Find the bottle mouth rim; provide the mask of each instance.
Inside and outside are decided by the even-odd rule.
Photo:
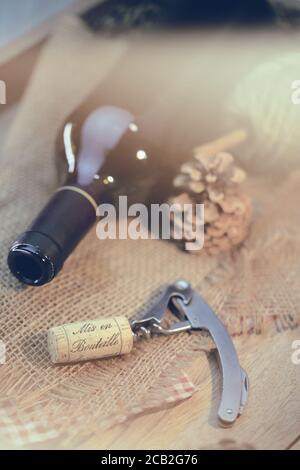
[[[53,263],[49,257],[45,255],[35,246],[24,244],[16,244],[11,247],[8,257],[8,264],[11,271],[20,281],[28,285],[39,286],[51,281],[55,275],[55,268]]]

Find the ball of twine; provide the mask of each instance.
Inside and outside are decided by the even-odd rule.
[[[258,66],[251,74],[242,80],[229,98],[227,105],[230,119],[230,126],[245,127],[250,134],[248,141],[240,153],[240,158],[249,169],[264,170],[269,169],[281,171],[287,171],[300,165],[300,105],[294,104],[292,100],[293,89],[292,85],[295,80],[300,80],[300,53],[291,53],[284,56]]]

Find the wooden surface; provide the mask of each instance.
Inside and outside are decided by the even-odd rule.
[[[291,447],[291,450],[300,450],[300,440],[296,440],[298,441]]]
[[[250,378],[250,392],[249,401],[244,413],[230,430],[219,428],[216,417],[221,390],[220,373],[214,356],[207,357],[205,353],[199,353],[199,358],[191,366],[189,374],[201,389],[190,399],[169,409],[138,417],[98,435],[89,436],[84,442],[78,442],[77,448],[88,449],[191,449],[230,448],[287,449],[300,450],[300,366],[293,365],[291,360],[293,340],[300,339],[300,329],[290,332],[282,333],[272,338],[254,337],[237,338],[235,342],[242,366],[247,370]],[[0,116],[0,139],[3,141],[16,110],[11,109]]]
[[[192,375],[200,385],[200,390],[190,399],[172,408],[136,418],[122,425],[117,426],[98,436],[92,436],[77,446],[83,449],[213,449],[223,448],[286,449],[300,449],[300,366],[293,365],[291,359],[292,349],[291,344],[294,339],[300,338],[300,329],[295,331],[283,333],[273,338],[252,337],[236,339],[235,343],[240,355],[241,364],[248,372],[251,386],[248,404],[243,414],[231,429],[223,429],[218,426],[216,416],[221,390],[220,375],[215,358],[202,354],[192,367]]]

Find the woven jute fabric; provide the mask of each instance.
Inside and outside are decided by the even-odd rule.
[[[58,129],[64,119],[106,75],[126,49],[126,42],[118,39],[107,39],[94,36],[75,19],[67,18],[44,47],[1,153],[0,187],[1,191],[0,218],[0,337],[6,346],[6,363],[0,366],[0,442],[8,442],[11,447],[33,445],[40,443],[65,447],[79,443],[87,436],[124,419],[135,409],[142,410],[150,403],[158,404],[165,379],[173,382],[201,351],[213,347],[207,336],[198,334],[183,334],[170,337],[156,337],[149,341],[141,341],[129,356],[71,365],[52,366],[45,342],[48,327],[74,321],[123,314],[129,317],[139,315],[154,302],[165,284],[180,278],[187,278],[222,318],[232,334],[262,334],[274,334],[288,328],[296,328],[299,314],[299,219],[300,175],[295,173],[277,187],[271,182],[250,179],[247,189],[254,199],[255,209],[251,233],[246,243],[234,253],[216,257],[197,257],[181,252],[171,242],[151,240],[98,240],[93,228],[68,260],[59,276],[48,285],[36,288],[22,286],[9,272],[6,262],[7,251],[11,242],[28,224],[47,200],[55,188],[54,144]]]

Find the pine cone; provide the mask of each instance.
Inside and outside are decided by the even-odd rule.
[[[202,250],[192,251],[196,254],[207,253],[213,255],[221,252],[230,250],[235,246],[240,244],[247,236],[250,224],[252,204],[250,199],[242,190],[240,186],[246,176],[245,172],[234,164],[234,158],[230,153],[220,152],[214,155],[209,155],[196,151],[193,159],[181,165],[181,173],[174,179],[174,187],[178,190],[178,195],[173,197],[169,201],[170,205],[176,203],[181,205],[188,204],[204,204],[204,246]],[[190,224],[192,229],[196,229],[197,216],[195,209],[191,220],[185,220],[185,224]],[[194,241],[185,239],[180,242],[186,248],[186,241]],[[173,217],[173,229],[176,229],[176,221]]]

